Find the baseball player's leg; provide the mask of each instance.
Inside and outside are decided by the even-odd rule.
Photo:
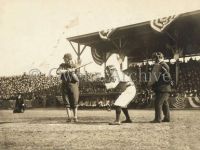
[[[109,124],[118,124],[116,125],[120,124],[120,118],[121,110],[123,110],[124,115],[125,113],[126,119],[127,120],[129,121],[127,122],[132,122],[128,113],[127,106],[132,100],[135,96],[136,91],[135,86],[129,86],[129,88],[128,86],[124,92],[122,92],[122,93],[117,99],[114,104],[116,108],[116,120],[112,123]]]
[[[116,118],[114,122],[109,123],[109,125],[120,125],[121,124],[120,121],[121,107],[120,106],[116,106],[115,111],[116,109]]]
[[[68,115],[67,122],[71,122],[72,120],[71,118],[72,114],[71,116],[71,111],[69,107],[66,107],[67,117]]]
[[[73,108],[74,121],[77,122],[78,122],[78,107],[77,107]]]
[[[116,106],[120,106],[122,108],[127,108],[127,105],[132,101],[135,96],[136,92],[136,90],[135,86],[130,86],[128,87],[127,87],[125,91],[121,93],[121,94],[117,99],[114,104]]]
[[[132,101],[135,96],[136,92],[136,90],[135,86],[131,86],[127,87],[125,91],[119,96],[115,103],[115,105],[117,105],[121,107],[124,114],[126,118],[127,119],[121,122],[123,123],[132,123],[132,119],[131,121],[130,116],[128,112],[127,105]]]
[[[62,92],[62,96],[66,110],[67,114],[67,122],[71,122],[71,113],[69,100],[69,96],[66,92],[66,91],[63,90]]]
[[[74,121],[77,122],[78,120],[78,107],[79,93],[78,84],[76,83],[74,84],[72,84],[71,87],[71,96],[70,100],[71,108],[73,109]]]
[[[129,116],[128,109],[126,108],[122,108],[122,110],[126,118],[127,119],[121,122],[124,123],[132,123],[132,120],[130,118],[130,114]]]

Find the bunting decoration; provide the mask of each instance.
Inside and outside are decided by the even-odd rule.
[[[94,48],[92,48],[91,51],[92,56],[94,61],[95,61],[96,64],[101,65],[106,62],[111,55],[113,53],[105,53],[104,51],[98,50]]]
[[[170,23],[171,25],[171,21],[172,22],[180,15],[174,15],[170,16],[162,18],[157,19],[150,21],[150,26],[155,30],[159,32],[162,32]]]
[[[116,28],[112,29],[109,29],[100,31],[99,34],[100,38],[103,40],[108,40],[109,41],[111,36],[114,32],[116,29]]]

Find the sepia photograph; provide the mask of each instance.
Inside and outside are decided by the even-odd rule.
[[[0,137],[0,150],[200,150],[200,0],[165,0],[39,0],[0,0]]]

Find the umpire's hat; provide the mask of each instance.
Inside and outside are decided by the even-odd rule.
[[[154,52],[152,55],[152,59],[158,60],[159,59],[164,59],[164,57],[163,53],[159,52]]]

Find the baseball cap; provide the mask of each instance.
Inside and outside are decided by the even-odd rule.
[[[66,53],[66,55],[65,53],[63,58],[65,58],[71,60],[72,60],[72,55],[70,53]]]

